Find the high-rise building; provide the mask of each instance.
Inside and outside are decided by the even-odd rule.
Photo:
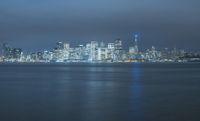
[[[113,43],[108,43],[108,48],[107,46],[108,49],[108,53],[107,54],[108,58],[107,56],[108,60],[109,60],[113,61],[114,57],[115,52],[114,54],[115,50],[115,44]]]
[[[43,58],[45,62],[50,62],[53,58],[53,53],[49,51],[44,51],[43,54]]]
[[[70,51],[70,44],[68,43],[63,43],[63,48],[62,57],[64,61],[68,60],[69,59]]]
[[[107,57],[108,58],[107,54],[108,56],[108,48],[106,48],[104,42],[101,42],[100,45],[100,47],[98,47],[97,56],[97,60],[100,61],[106,61]]]
[[[114,61],[121,61],[122,59],[122,43],[121,39],[117,39],[115,40],[115,44],[114,57]]]
[[[87,43],[84,51],[84,60],[89,60],[90,58],[90,53],[91,47],[91,43]]]
[[[138,34],[135,34],[134,37],[134,42],[135,54],[138,54],[139,51],[138,46]]]
[[[134,34],[134,45],[130,47],[129,48],[129,55],[130,59],[136,59],[138,55],[139,51],[138,46],[138,34]]]
[[[91,41],[90,53],[90,57],[89,60],[92,61],[96,61],[97,59],[97,52],[98,46],[98,42],[94,41]]]

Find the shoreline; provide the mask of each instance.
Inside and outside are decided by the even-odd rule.
[[[198,62],[192,62],[188,61],[190,62],[0,62],[0,64],[37,64],[35,65],[39,64],[43,64],[52,65],[50,64],[60,65],[60,64],[67,65],[74,64],[72,65],[81,64],[108,64],[106,65],[113,64],[134,64],[138,63],[143,64],[180,64],[195,63],[200,63],[200,61]]]

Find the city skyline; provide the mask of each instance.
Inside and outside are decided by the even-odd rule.
[[[200,99],[200,6],[200,0],[0,0],[0,106],[0,121],[200,121],[199,111]]]
[[[119,38],[112,42],[106,43],[102,41],[100,42],[96,41],[92,41],[86,44],[80,43],[77,46],[73,47],[71,46],[70,42],[57,42],[53,49],[48,49],[50,50],[44,48],[42,51],[32,52],[23,51],[23,49],[22,48],[18,48],[12,47],[8,44],[7,43],[3,43],[2,48],[2,53],[0,57],[0,61],[3,62],[59,62],[65,63],[70,62],[195,62],[199,62],[200,60],[200,55],[199,51],[193,52],[183,50],[185,49],[169,48],[163,48],[162,50],[158,49],[154,46],[145,50],[141,50],[139,45],[138,44],[140,36],[138,33],[134,33],[133,36],[132,44],[128,48],[124,48],[123,45],[123,41]]]

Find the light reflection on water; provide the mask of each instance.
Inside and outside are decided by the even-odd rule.
[[[200,92],[200,78],[199,74],[200,70],[200,64],[151,64],[133,63],[131,64],[113,64],[106,65],[102,64],[92,65],[88,64],[76,65],[17,65],[13,66],[5,65],[0,65],[0,121],[12,121],[16,120],[25,121],[53,121],[57,120],[82,121],[154,121],[158,119],[163,120],[167,120],[196,121],[199,117],[199,112],[200,100],[199,96]]]
[[[141,68],[141,63],[133,63],[132,66],[132,75],[131,73],[132,78],[130,86],[131,96],[131,105],[133,113],[134,118],[139,119],[137,120],[143,121],[144,113],[143,115],[142,102],[142,91],[141,76],[142,76],[141,73],[142,75]]]

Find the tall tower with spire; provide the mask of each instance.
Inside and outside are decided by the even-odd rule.
[[[134,34],[134,46],[135,52],[137,55],[139,51],[138,46],[138,36],[139,38],[138,34]]]
[[[134,43],[133,46],[129,47],[129,53],[130,59],[134,59],[137,58],[139,52],[138,45],[138,34],[134,33],[133,35],[133,39]]]

